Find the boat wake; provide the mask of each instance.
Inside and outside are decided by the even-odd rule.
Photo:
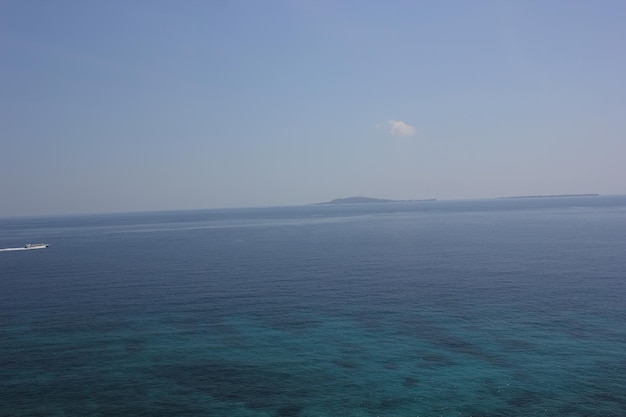
[[[46,244],[27,244],[26,246],[22,247],[6,248],[0,249],[0,252],[7,251],[23,251],[27,250],[44,249],[48,247],[50,245]]]

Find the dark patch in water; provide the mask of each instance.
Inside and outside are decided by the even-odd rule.
[[[439,342],[445,346],[446,348],[455,352],[469,355],[474,356],[483,356],[482,350],[474,344],[453,336],[448,335],[440,338]]]
[[[413,319],[413,323],[414,328],[411,329],[408,325],[405,331],[412,336],[416,336],[420,339],[427,341],[440,347],[446,351],[471,356],[478,359],[486,361],[493,364],[500,365],[502,360],[484,349],[479,345],[466,340],[451,333],[445,329],[422,321],[418,319]]]
[[[132,354],[137,354],[143,351],[146,344],[145,340],[138,337],[133,337],[126,339],[125,350],[127,353]]]
[[[512,407],[519,409],[520,408],[526,408],[534,404],[538,403],[542,400],[541,396],[540,396],[535,393],[528,391],[524,391],[517,393],[512,397],[506,400],[507,404]]]
[[[483,381],[482,385],[483,387],[490,397],[497,398],[501,396],[502,395],[502,391],[496,380],[493,378],[485,378]]]
[[[287,373],[270,370],[253,364],[240,362],[212,360],[193,364],[177,366],[167,366],[156,371],[157,376],[164,377],[173,381],[178,384],[209,395],[220,401],[242,403],[247,407],[253,409],[272,409],[287,399],[292,400],[307,397],[307,392],[297,380]],[[296,406],[286,406],[284,412],[294,412]]]
[[[337,359],[332,361],[332,363],[338,366],[348,369],[356,369],[361,367],[358,363],[342,359]]]
[[[379,400],[372,399],[372,401],[365,401],[363,404],[370,412],[373,415],[387,415],[395,409],[402,409],[415,403],[413,399],[404,397],[386,396],[386,397],[377,399]]]
[[[301,405],[288,405],[280,408],[277,415],[279,417],[298,417],[301,413],[304,407]]]
[[[297,334],[301,334],[317,327],[319,327],[320,323],[318,319],[304,315],[294,315],[292,311],[286,312],[283,314],[279,311],[277,306],[271,314],[261,312],[256,315],[271,327],[277,329]]]
[[[120,319],[108,318],[104,319],[92,314],[70,313],[66,313],[53,316],[39,317],[35,319],[30,323],[33,330],[41,334],[52,333],[57,334],[61,333],[68,334],[79,334],[83,332],[104,333],[110,333],[119,332],[126,329],[129,324],[125,321]]]
[[[601,403],[606,402],[618,404],[625,404],[624,401],[626,398],[626,396],[623,395],[619,397],[608,392],[593,392],[586,396],[590,401],[592,403]]]
[[[447,356],[435,353],[427,352],[419,356],[420,362],[420,366],[423,367],[430,368],[442,366],[443,367],[453,366],[456,365],[456,362]]]
[[[559,409],[558,415],[567,416],[571,415],[575,415],[578,411],[578,406],[574,404],[564,404],[566,405],[562,405]]]
[[[536,346],[532,343],[525,340],[515,339],[517,340],[506,340],[502,343],[508,351],[522,352],[534,350]]]
[[[349,355],[354,355],[363,353],[366,350],[361,346],[356,344],[350,343],[342,343],[340,347],[340,351],[344,354]]]
[[[419,385],[419,380],[413,377],[405,377],[402,384],[405,387],[415,387]]]
[[[279,324],[280,328],[299,333],[311,330],[311,329],[319,326],[319,321],[308,318],[298,317],[293,317],[290,319],[278,322],[277,320],[272,321],[275,324]]]

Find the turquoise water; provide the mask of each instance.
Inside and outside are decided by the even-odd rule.
[[[200,211],[0,220],[0,247],[16,247],[32,241],[52,244],[47,250],[0,252],[0,416],[68,415],[287,416],[626,416],[626,196],[530,200],[495,200]]]

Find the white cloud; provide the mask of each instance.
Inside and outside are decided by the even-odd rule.
[[[389,120],[386,125],[389,127],[391,135],[396,136],[411,136],[415,135],[416,131],[414,127],[409,125],[402,121],[396,120]]]

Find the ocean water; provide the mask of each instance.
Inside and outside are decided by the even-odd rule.
[[[48,250],[0,251],[0,416],[536,416],[626,416],[626,196],[463,201],[216,210],[61,217],[0,219],[0,248],[20,247],[27,243],[50,242]]]

